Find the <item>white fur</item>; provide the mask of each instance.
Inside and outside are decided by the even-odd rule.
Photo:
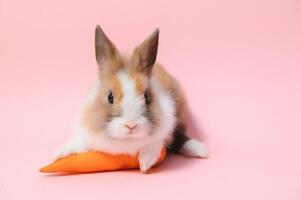
[[[207,150],[206,149],[203,143],[200,142],[194,139],[188,139],[190,140],[186,141],[182,148],[180,149],[180,153],[186,156],[192,157],[203,158],[207,158],[208,156]]]
[[[158,143],[154,143],[147,145],[139,150],[139,154],[140,170],[144,173],[152,167],[158,160],[161,154],[162,150],[162,145],[164,145],[163,143],[157,142]]]
[[[56,152],[54,154],[54,159],[59,159],[57,158],[68,156],[69,154],[74,153],[84,152],[88,150],[88,147],[80,137],[82,135],[78,134],[75,134],[63,147]]]
[[[176,114],[176,106],[174,101],[170,95],[160,87],[156,81],[152,79],[150,83],[153,90],[153,96],[157,99],[159,108],[161,112],[159,123],[152,131],[153,131],[152,135],[145,134],[150,130],[149,124],[145,123],[145,118],[141,115],[142,109],[141,105],[144,100],[135,93],[135,83],[126,72],[121,72],[118,76],[122,86],[122,90],[124,95],[122,101],[122,116],[108,126],[108,130],[104,130],[109,134],[113,133],[112,138],[108,138],[106,134],[101,133],[97,134],[91,134],[81,121],[81,116],[78,118],[74,136],[71,140],[56,156],[56,158],[68,155],[68,154],[90,150],[96,150],[115,154],[124,153],[134,155],[142,150],[145,153],[140,154],[141,170],[145,171],[151,167],[158,158],[154,159],[155,156],[159,157],[158,150],[158,146],[166,143],[172,136],[172,132],[176,122],[175,112]],[[128,121],[135,121],[138,125],[134,133],[138,136],[125,137],[126,132],[128,131],[122,124]],[[85,106],[94,101],[97,94],[97,88],[102,86],[97,82],[92,88],[90,93],[84,106]]]

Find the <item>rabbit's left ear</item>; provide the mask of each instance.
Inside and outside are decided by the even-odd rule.
[[[159,38],[159,29],[157,28],[148,38],[144,40],[144,42],[139,45],[139,46],[135,48],[132,59],[134,67],[139,71],[148,74],[150,73],[152,69],[154,64],[156,61],[157,53]]]

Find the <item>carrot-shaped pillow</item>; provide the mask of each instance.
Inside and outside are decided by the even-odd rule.
[[[73,154],[66,157],[61,158],[46,166],[40,169],[40,172],[49,173],[82,173],[95,172],[112,171],[119,170],[132,169],[139,168],[139,164],[138,155],[134,156],[125,154],[121,154],[115,155],[102,152],[94,151],[89,152]],[[166,150],[164,146],[162,149],[161,156],[157,162],[158,163],[165,159],[166,155]]]

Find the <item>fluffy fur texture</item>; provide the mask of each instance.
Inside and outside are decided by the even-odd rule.
[[[159,31],[157,30],[135,49],[131,57],[121,56],[114,44],[108,38],[99,26],[96,27],[95,37],[96,57],[99,68],[99,78],[91,89],[78,120],[74,137],[56,154],[56,158],[65,156],[71,153],[92,150],[96,150],[116,154],[124,153],[133,155],[139,153],[140,168],[142,172],[146,172],[156,161],[160,155],[162,145],[166,145],[167,147],[175,152],[194,157],[206,157],[207,155],[204,145],[197,141],[188,138],[185,133],[186,123],[186,105],[183,93],[177,82],[159,64],[155,63],[156,59],[159,35]]]

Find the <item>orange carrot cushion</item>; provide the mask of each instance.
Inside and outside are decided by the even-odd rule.
[[[91,152],[72,154],[66,157],[61,158],[46,166],[40,169],[40,172],[49,173],[80,173],[95,172],[110,171],[130,169],[134,169],[139,168],[138,154],[135,156],[125,154],[121,154],[115,155],[102,152],[96,152],[89,151]],[[161,156],[157,162],[158,163],[165,159],[166,155],[166,150],[164,146],[162,149]]]

